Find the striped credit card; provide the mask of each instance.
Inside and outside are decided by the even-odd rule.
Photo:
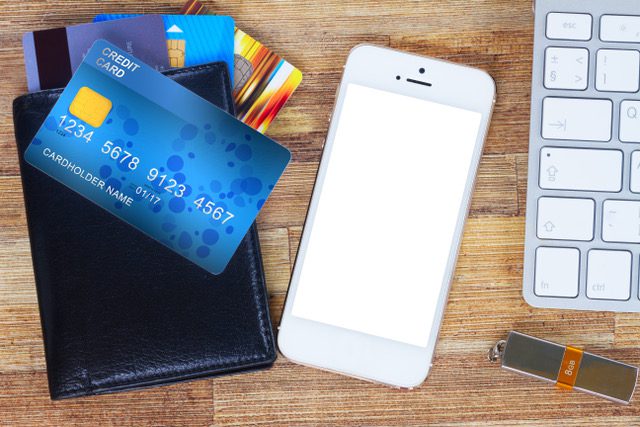
[[[302,80],[302,72],[265,46],[236,27],[234,35],[234,88],[233,92],[237,118],[260,132],[264,133],[273,120],[298,86]],[[188,15],[200,15],[209,13],[207,8],[197,0],[189,0],[183,7],[180,13]]]

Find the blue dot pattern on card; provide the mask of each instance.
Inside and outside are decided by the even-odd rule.
[[[218,274],[223,271],[291,159],[288,150],[107,42],[100,40],[95,43],[26,151],[25,158],[29,163],[211,273]],[[89,88],[96,96],[85,101],[89,107],[93,99],[107,99],[113,104],[106,118],[96,128],[74,115],[68,109],[82,88]]]

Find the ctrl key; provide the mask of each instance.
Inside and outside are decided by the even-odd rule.
[[[621,250],[611,250],[591,249],[588,254],[587,275],[587,297],[593,299],[626,300],[630,299],[632,252]]]
[[[534,292],[537,296],[574,298],[578,295],[579,281],[579,272],[580,254],[578,249],[574,248],[544,247],[539,247],[536,251],[535,276]]]

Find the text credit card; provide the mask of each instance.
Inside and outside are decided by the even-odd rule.
[[[27,162],[213,274],[222,273],[289,162],[290,151],[106,41],[100,39],[92,47],[25,153]]]

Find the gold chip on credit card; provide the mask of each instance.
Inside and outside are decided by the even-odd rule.
[[[84,121],[93,127],[100,127],[110,111],[112,107],[112,102],[107,98],[88,87],[85,86],[80,88],[69,107],[69,112],[73,115]]]
[[[168,53],[171,67],[184,67],[185,62],[186,48],[186,40],[169,39],[171,40],[167,40]]]

